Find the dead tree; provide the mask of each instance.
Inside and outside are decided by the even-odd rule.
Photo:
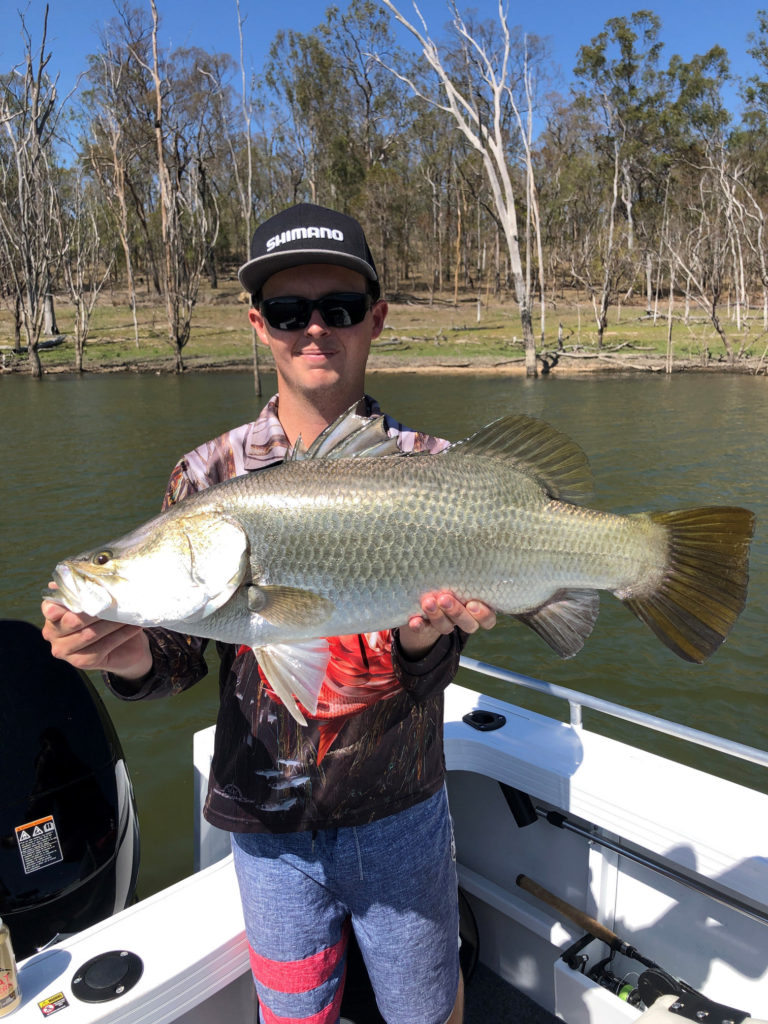
[[[438,82],[444,103],[427,94],[415,80],[390,67],[390,71],[408,86],[415,95],[449,115],[468,143],[481,157],[497,215],[505,237],[524,340],[526,375],[537,376],[536,344],[533,330],[531,278],[529,272],[530,252],[525,251],[526,267],[521,252],[517,205],[517,189],[507,157],[509,140],[504,121],[504,111],[511,108],[520,132],[526,158],[525,178],[530,217],[535,217],[535,194],[529,130],[522,117],[510,82],[510,67],[513,55],[512,39],[501,0],[498,9],[503,45],[500,55],[496,57],[471,34],[454,3],[452,26],[461,44],[467,59],[479,76],[478,85],[483,91],[482,99],[470,89],[462,89],[447,68],[418,8],[414,5],[421,24],[421,29],[405,18],[391,0],[381,0],[395,17],[415,38],[420,45],[423,58]],[[525,70],[526,92],[531,100],[528,55],[526,47]],[[527,221],[538,230],[538,218]]]
[[[51,56],[46,50],[48,9],[46,5],[40,47],[33,56],[32,39],[22,17],[21,22],[25,48],[25,60],[0,81],[0,128],[5,134],[7,145],[0,149],[0,245],[20,318],[32,375],[38,377],[43,376],[38,346],[45,324],[46,296],[51,296],[51,281],[58,258],[56,239],[57,184],[53,142],[60,113],[56,81],[50,79],[46,70]]]

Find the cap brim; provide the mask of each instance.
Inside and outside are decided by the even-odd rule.
[[[346,267],[360,273],[369,280],[378,281],[377,274],[371,265],[363,259],[331,250],[319,250],[314,248],[310,250],[294,250],[278,254],[268,254],[249,261],[238,270],[238,277],[244,289],[251,295],[258,293],[267,279],[280,271],[293,267],[310,264],[328,264]]]

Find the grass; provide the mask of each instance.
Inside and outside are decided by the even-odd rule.
[[[386,328],[371,350],[378,366],[398,366],[408,362],[513,363],[523,360],[522,330],[514,301],[484,303],[478,320],[477,297],[463,296],[455,306],[451,296],[442,296],[431,304],[423,294],[391,301]],[[167,328],[161,301],[139,300],[139,345],[135,345],[132,317],[124,294],[103,294],[93,315],[84,361],[85,369],[174,369],[174,352],[167,339]],[[250,365],[252,358],[252,334],[247,319],[247,307],[236,281],[225,281],[218,290],[203,290],[194,311],[191,337],[182,354],[187,367]],[[643,303],[611,309],[603,343],[607,358],[621,359],[626,366],[639,359],[658,363],[666,358],[667,320],[646,317]],[[542,353],[557,351],[558,325],[562,325],[563,346],[569,357],[561,357],[559,366],[583,368],[598,355],[596,330],[590,302],[574,293],[559,297],[546,311],[545,341],[538,346]],[[722,343],[709,323],[697,315],[687,325],[676,319],[673,329],[673,353],[675,361],[695,365],[725,357]],[[74,365],[73,309],[61,296],[56,306],[59,331],[68,337],[64,344],[40,353],[45,370],[68,369]],[[763,359],[767,343],[761,317],[756,312],[738,333],[733,322],[726,325],[735,348],[753,361]],[[27,357],[12,355],[12,318],[8,309],[0,307],[0,348],[5,368],[24,369]],[[269,355],[262,347],[260,361],[269,366]],[[541,323],[537,318],[535,328],[538,338]]]

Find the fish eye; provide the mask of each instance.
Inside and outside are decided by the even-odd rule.
[[[108,563],[113,558],[112,552],[108,550],[104,550],[94,555],[92,560],[95,565],[102,566]]]

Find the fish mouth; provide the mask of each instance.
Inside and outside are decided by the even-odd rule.
[[[50,587],[43,595],[47,599],[63,605],[72,611],[92,615],[96,617],[103,616],[104,612],[115,607],[115,601],[101,582],[81,570],[74,570],[66,563],[58,563],[52,574],[55,589]]]

